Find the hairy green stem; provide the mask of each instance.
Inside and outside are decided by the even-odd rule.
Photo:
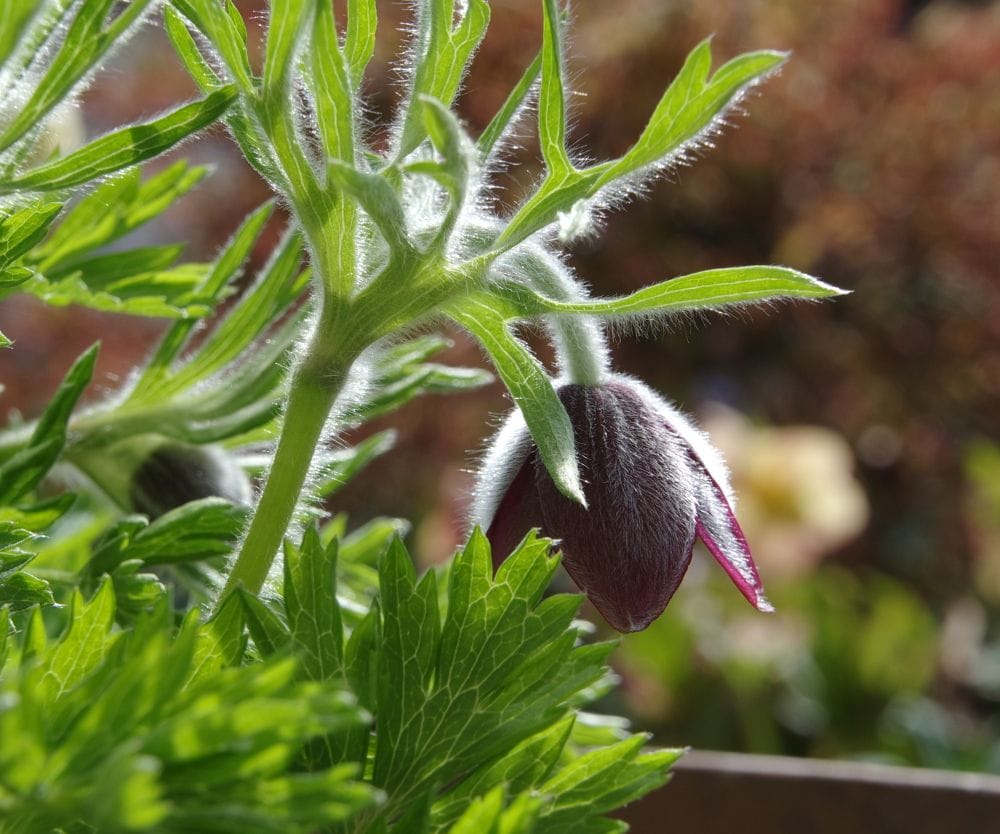
[[[278,444],[266,482],[238,556],[220,597],[220,604],[232,589],[241,586],[254,594],[260,591],[290,523],[326,422],[348,375],[353,356],[344,356],[338,361],[316,362],[318,353],[315,349],[306,354],[292,378],[284,419]],[[316,339],[314,346],[324,340]]]
[[[548,322],[555,344],[559,361],[565,374],[572,383],[587,386],[598,385],[608,369],[607,348],[602,326],[595,318],[583,316],[552,315]]]
[[[546,323],[551,334],[562,370],[571,383],[588,386],[597,385],[603,378],[609,366],[608,346],[602,323],[593,316],[552,314],[546,317]],[[555,269],[532,269],[531,280],[537,289],[557,300],[570,302],[582,300],[583,294],[580,286],[562,271]]]

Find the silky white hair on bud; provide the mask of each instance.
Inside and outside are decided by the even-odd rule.
[[[468,513],[469,526],[478,525],[485,531],[489,526],[507,489],[533,447],[533,442],[520,409],[515,406],[504,417],[500,427],[488,442],[476,469],[476,484]]]

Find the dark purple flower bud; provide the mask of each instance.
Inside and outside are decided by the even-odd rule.
[[[497,436],[485,462],[474,509],[474,520],[487,529],[496,568],[532,527],[560,541],[565,569],[608,622],[621,632],[642,630],[660,615],[678,587],[690,563],[695,537],[702,540],[747,599],[761,611],[771,611],[745,539],[733,514],[727,474],[719,453],[688,420],[644,385],[626,376],[614,375],[594,387],[566,383],[557,390],[573,426],[587,509],[560,493],[542,463],[519,413],[515,411]]]

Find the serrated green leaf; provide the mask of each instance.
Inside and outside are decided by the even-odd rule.
[[[339,581],[338,599],[347,625],[356,625],[368,611],[377,592],[379,581],[377,566],[394,540],[408,534],[412,525],[406,520],[394,518],[375,518],[346,535],[337,529],[339,525],[333,523],[323,530],[322,537],[328,541],[339,536],[340,544],[338,561]]]
[[[34,607],[30,613],[21,643],[21,657],[22,663],[29,663],[43,657],[47,651],[49,645],[44,618],[40,607]]]
[[[497,831],[497,824],[501,814],[504,797],[504,791],[503,786],[498,786],[483,795],[473,798],[461,816],[452,826],[449,830],[449,834],[492,834]]]
[[[376,744],[373,780],[388,793],[387,815],[400,810],[429,787],[450,785],[564,717],[568,699],[601,676],[606,651],[575,646],[576,635],[571,626],[580,599],[557,596],[536,605],[557,563],[544,555],[547,545],[531,543],[508,558],[506,571],[493,580],[488,543],[478,532],[456,559],[448,575],[447,612],[444,623],[438,624],[431,572],[418,584],[402,546],[391,547],[381,567],[384,633],[380,642],[377,712],[379,739],[388,731],[393,745]]]
[[[5,607],[0,607],[0,673],[2,673],[8,656],[10,652],[11,636],[10,610]]]
[[[434,573],[427,573],[418,585],[410,557],[400,540],[396,539],[383,557],[380,568],[380,597],[382,613],[382,637],[377,688],[379,730],[398,742],[376,756],[373,780],[376,785],[392,789],[402,773],[409,769],[420,743],[416,735],[405,731],[411,716],[418,712],[427,697],[425,689],[430,680],[440,629]]]
[[[477,771],[435,805],[434,816],[436,825],[445,825],[456,819],[474,798],[500,786],[506,786],[507,791],[514,795],[529,791],[545,782],[559,759],[574,723],[573,716],[567,716],[543,731],[529,738],[503,755],[496,761]]]
[[[72,831],[82,825],[103,831],[153,830],[178,834],[194,830],[310,833],[349,819],[377,799],[370,787],[356,780],[357,766],[325,767],[302,773],[299,751],[319,734],[342,746],[346,736],[362,728],[362,715],[345,694],[329,686],[297,683],[294,662],[288,658],[193,673],[202,633],[212,628],[191,616],[175,636],[170,606],[163,604],[140,616],[129,633],[118,638],[112,630],[113,645],[97,661],[84,650],[86,670],[74,669],[74,684],[61,690],[51,710],[38,699],[39,681],[57,683],[45,666],[71,645],[89,613],[74,607],[74,626],[49,650],[37,608],[28,630],[38,629],[42,636],[0,682],[0,772],[4,772],[4,823],[23,831]]]
[[[61,495],[31,504],[16,507],[8,506],[0,506],[0,530],[4,529],[7,525],[25,530],[31,533],[43,532],[58,520],[72,507],[76,500],[76,496],[70,492]],[[0,554],[4,546],[0,544]]]
[[[491,306],[470,299],[466,306],[450,308],[448,315],[474,335],[489,355],[498,373],[520,409],[545,466],[560,491],[582,505],[586,505],[577,464],[573,431],[569,418],[544,368],[525,346],[508,331],[501,315]]]
[[[51,605],[55,601],[48,582],[24,571],[19,571],[6,577],[0,576],[0,608],[5,608],[15,613],[35,605]]]
[[[187,561],[196,561],[230,553],[245,523],[247,511],[221,498],[209,497],[187,503],[162,515],[150,524],[141,516],[130,516],[118,522],[94,548],[94,553],[87,567],[87,572],[94,577],[114,571],[125,560],[138,560],[145,566],[175,564]]]
[[[573,760],[541,786],[540,790],[554,797],[553,803],[542,811],[542,828],[547,832],[571,834],[586,829],[586,824],[601,823],[594,818],[624,805],[665,783],[669,777],[668,769],[684,752],[679,750],[662,750],[640,755],[640,751],[647,740],[646,735],[635,735],[619,743],[589,752]]]
[[[0,581],[7,578],[33,558],[33,553],[22,546],[32,541],[33,536],[31,532],[19,526],[12,521],[0,522]]]
[[[340,608],[337,602],[337,583],[336,579],[337,545],[336,540],[324,546],[315,527],[311,525],[306,531],[300,549],[286,545],[284,566],[285,576],[285,607],[295,653],[300,657],[302,671],[307,678],[314,680],[328,680],[343,673],[343,631]]]
[[[245,642],[243,627],[243,608],[238,595],[231,592],[204,627],[198,630],[194,650],[194,658],[188,681],[190,683],[206,678],[222,669],[237,665],[244,654]],[[194,610],[185,625],[189,628],[195,627],[199,612]]]
[[[211,93],[204,99],[187,104],[155,120],[126,127],[108,134],[61,158],[23,174],[8,182],[0,182],[0,193],[10,193],[14,191],[47,191],[64,189],[90,181],[157,156],[191,135],[214,123],[236,99],[236,87],[226,86]]]
[[[245,619],[251,638],[262,657],[266,658],[282,652],[287,648],[291,640],[288,627],[275,612],[263,601],[241,588],[238,592],[243,606]]]
[[[38,685],[37,694],[42,703],[51,706],[72,688],[78,684],[100,664],[117,638],[112,632],[115,610],[115,601],[111,581],[104,581],[90,600],[85,602],[80,592],[74,592],[70,605],[69,625],[47,658],[45,672]]]
[[[32,269],[26,267],[16,266],[5,268],[0,274],[0,297],[7,294],[7,292],[28,280],[35,274]]]
[[[381,618],[377,602],[354,629],[346,643],[344,651],[344,669],[347,680],[360,705],[371,712],[376,712],[377,706],[379,667],[379,649],[381,645]]]
[[[119,565],[110,575],[114,590],[119,622],[130,622],[141,613],[154,607],[167,593],[166,587],[156,574],[143,572],[144,565],[141,560],[128,560]]]

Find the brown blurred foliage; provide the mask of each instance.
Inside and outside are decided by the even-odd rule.
[[[842,433],[854,450],[873,511],[868,531],[840,554],[841,560],[877,564],[918,584],[929,597],[946,597],[969,582],[970,535],[963,511],[962,449],[976,437],[997,438],[1000,386],[1000,4],[848,0],[819,4],[783,0],[712,3],[623,0],[615,3],[576,3],[573,42],[575,141],[581,154],[603,158],[626,150],[689,49],[712,32],[717,62],[750,48],[792,49],[788,67],[752,98],[704,158],[651,189],[648,198],[607,219],[603,235],[578,247],[574,264],[598,294],[625,292],[655,280],[714,266],[773,261],[804,269],[855,292],[836,302],[682,320],[664,332],[623,338],[615,351],[618,367],[640,375],[692,412],[711,400],[732,404],[764,424],[822,424]],[[409,516],[417,523],[417,549],[425,560],[443,558],[461,533],[469,454],[487,432],[486,414],[507,407],[497,387],[477,395],[420,401],[391,421],[401,430],[399,448],[345,491],[338,501],[357,521],[381,513]],[[151,342],[160,326],[67,310],[42,313],[35,304],[19,302],[0,311],[2,326],[19,344],[0,359],[0,376],[8,386],[3,405],[36,410],[75,355],[94,338],[105,338],[101,382],[110,388]],[[219,130],[180,152],[216,166],[215,174],[159,225],[163,238],[190,240],[189,258],[207,259],[266,192]],[[162,35],[151,28],[125,49],[82,104],[93,133],[193,94]],[[492,25],[460,106],[473,132],[483,127],[539,45],[538,0],[495,0]],[[390,66],[403,41],[389,29],[407,13],[400,3],[379,3],[383,29],[368,81],[373,122],[399,97]],[[513,153],[501,195],[510,202],[538,173],[538,155],[526,123],[523,148]],[[451,360],[479,363],[478,351],[461,341]],[[253,15],[261,4],[240,4]]]

